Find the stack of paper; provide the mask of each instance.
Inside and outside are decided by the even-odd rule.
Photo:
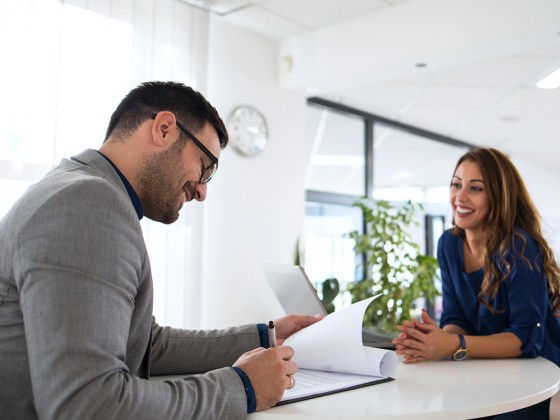
[[[330,314],[320,321],[294,334],[285,341],[284,345],[290,346],[295,350],[295,354],[292,360],[298,364],[299,370],[294,376],[296,383],[294,388],[286,391],[278,405],[384,382],[392,380],[398,364],[398,358],[395,351],[363,346],[362,339],[362,320],[367,307],[377,296],[356,303],[344,309]]]

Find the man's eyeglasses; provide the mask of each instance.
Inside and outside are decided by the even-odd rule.
[[[199,183],[202,184],[208,183],[216,172],[218,168],[218,158],[211,153],[204,145],[201,141],[196,138],[183,124],[176,120],[176,124],[197,146],[201,150],[202,150],[211,161],[209,165],[202,170],[200,178]],[[151,119],[155,119],[156,115],[155,113],[151,113]]]

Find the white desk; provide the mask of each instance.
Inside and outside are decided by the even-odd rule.
[[[374,419],[378,418],[391,419],[461,419],[493,415],[526,407],[540,402],[554,395],[560,388],[560,368],[545,358],[529,359],[446,361],[427,362],[411,365],[399,364],[395,380],[390,382],[277,407],[249,415],[248,420],[303,419]]]

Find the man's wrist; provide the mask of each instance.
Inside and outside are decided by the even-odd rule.
[[[256,411],[256,396],[251,382],[249,378],[245,372],[241,368],[237,367],[233,367],[239,376],[243,384],[245,391],[247,399],[247,412],[248,414],[252,413]]]
[[[260,341],[261,347],[265,348],[269,348],[270,346],[268,335],[268,326],[265,324],[258,323],[257,326]]]

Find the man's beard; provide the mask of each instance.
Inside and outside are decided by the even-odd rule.
[[[179,138],[169,150],[154,154],[145,158],[143,164],[139,177],[139,189],[138,193],[142,206],[143,214],[150,219],[166,224],[170,224],[176,221],[179,216],[179,211],[184,201],[184,196],[183,185],[175,185],[181,178],[180,172],[181,166],[181,153],[184,145]],[[188,188],[193,188],[190,184]]]

